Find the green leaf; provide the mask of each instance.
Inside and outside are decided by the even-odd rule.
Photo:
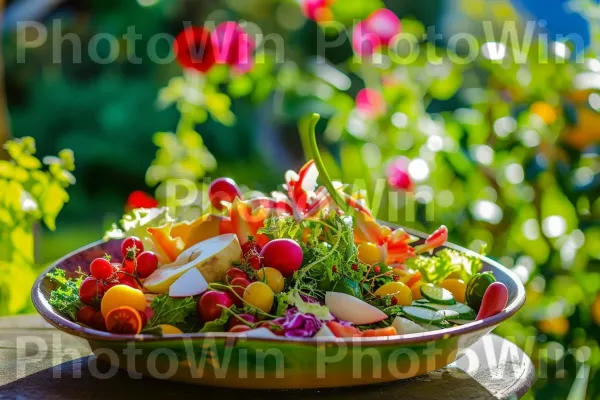
[[[163,324],[167,324],[182,328],[189,324],[191,319],[196,317],[196,311],[197,301],[192,297],[188,297],[181,299],[172,298],[167,293],[156,297],[152,302],[150,307],[154,311],[154,315],[147,324],[147,328],[151,328]]]
[[[202,328],[199,332],[225,332],[227,323],[229,321],[230,315],[225,309],[223,309],[219,318],[213,321],[207,322]]]
[[[55,308],[60,312],[69,316],[72,320],[76,320],[76,314],[83,306],[80,300],[79,293],[79,289],[83,280],[83,274],[76,279],[67,278],[64,270],[56,268],[47,273],[46,277],[58,285],[56,289],[52,290],[49,299],[49,304]]]

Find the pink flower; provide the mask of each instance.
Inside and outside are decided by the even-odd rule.
[[[408,191],[413,191],[413,183],[408,172],[408,167],[410,160],[405,157],[398,157],[391,162],[387,168],[387,174],[388,182],[390,186],[396,189]]]
[[[377,91],[373,89],[366,88],[359,91],[356,98],[356,108],[363,114],[367,117],[375,119],[385,114],[387,107],[385,100],[381,94]]]
[[[374,54],[381,46],[381,41],[379,37],[374,32],[370,32],[365,21],[361,21],[355,25],[353,30],[352,37],[352,45],[354,52],[360,56],[366,56]]]
[[[389,46],[393,38],[401,32],[401,23],[398,17],[391,11],[387,9],[380,9],[375,11],[364,20],[356,24],[353,31],[352,43],[354,51],[361,56],[371,55],[377,51],[383,46]]]
[[[331,0],[302,0],[301,5],[302,11],[304,15],[308,18],[317,22],[326,21],[332,19],[332,14],[329,5],[334,2]]]
[[[211,34],[212,43],[214,50],[216,63],[229,65],[239,72],[245,73],[251,70],[254,64],[253,52],[254,52],[256,45],[253,39],[244,30],[238,23],[231,21],[220,23]]]
[[[373,12],[365,21],[367,31],[376,35],[383,46],[388,46],[394,37],[400,33],[401,29],[401,23],[399,18],[391,11],[387,9],[380,9]]]

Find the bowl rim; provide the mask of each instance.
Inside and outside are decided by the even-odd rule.
[[[238,334],[225,332],[187,333],[179,335],[158,336],[147,334],[114,334],[93,329],[72,321],[55,311],[44,296],[41,290],[42,283],[47,273],[66,260],[84,251],[103,244],[105,240],[98,240],[71,252],[50,265],[36,279],[33,285],[31,293],[33,304],[38,313],[48,322],[58,329],[72,335],[92,341],[115,342],[131,341],[142,342],[155,342],[178,341],[184,339],[221,338],[228,339],[267,342],[276,345],[280,343],[290,343],[310,345],[317,345],[341,343],[365,343],[369,345],[400,345],[424,343],[463,335],[484,330],[491,330],[500,323],[514,315],[524,304],[526,296],[524,286],[518,277],[511,271],[494,260],[470,250],[449,242],[445,243],[441,248],[450,248],[479,258],[486,264],[500,270],[510,278],[516,285],[516,294],[514,300],[500,313],[488,318],[458,326],[420,333],[368,338],[343,338],[329,337],[307,338],[269,337],[246,337]],[[408,233],[421,239],[427,238],[428,234],[387,222],[382,222],[394,229],[401,228]]]

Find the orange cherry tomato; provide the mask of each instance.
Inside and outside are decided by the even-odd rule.
[[[106,316],[106,327],[108,332],[122,334],[139,334],[142,328],[142,321],[139,312],[131,307],[127,306],[121,306],[110,311]]]

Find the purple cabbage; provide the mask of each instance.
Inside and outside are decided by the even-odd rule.
[[[281,326],[286,337],[305,338],[313,337],[322,327],[322,321],[313,314],[306,314],[300,313],[294,306],[286,311],[286,316],[274,320],[275,323]]]

